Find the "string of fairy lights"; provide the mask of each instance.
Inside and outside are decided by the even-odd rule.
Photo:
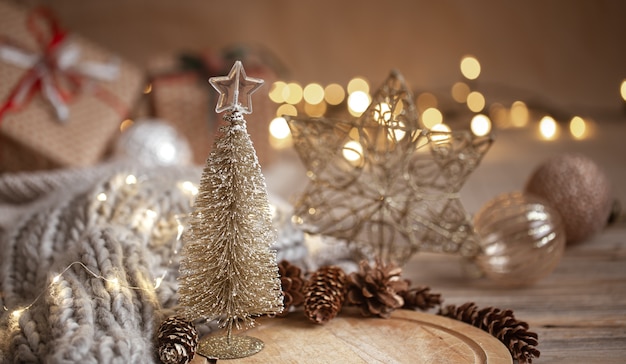
[[[536,126],[540,138],[547,141],[555,140],[559,137],[563,123],[567,123],[569,134],[574,140],[583,140],[592,136],[595,125],[592,119],[578,115],[571,115],[569,120],[558,120],[548,112],[535,112],[522,100],[515,100],[509,106],[496,102],[488,104],[484,95],[476,87],[481,71],[481,65],[476,57],[469,55],[462,57],[459,66],[463,79],[450,86],[449,95],[459,106],[463,106],[472,115],[468,127],[477,137],[489,134],[493,128],[521,128]],[[323,86],[317,83],[312,83],[302,86],[296,82],[277,81],[272,84],[269,96],[271,101],[277,104],[276,116],[269,124],[271,144],[277,149],[289,148],[292,144],[289,128],[283,116],[287,115],[292,116],[305,115],[309,117],[325,117],[346,111],[352,116],[359,117],[367,108],[371,102],[370,87],[367,79],[356,77],[349,81],[345,88],[337,83],[333,83]],[[445,112],[440,105],[439,98],[432,92],[421,92],[416,95],[415,101],[419,114],[419,121],[424,128],[436,131],[450,131],[451,127],[446,119]],[[626,102],[626,79],[621,82],[620,91],[622,99]],[[385,105],[378,105],[379,108],[384,109]],[[533,124],[535,116],[538,122]]]
[[[28,310],[48,292],[54,292],[54,288],[60,281],[63,275],[73,267],[78,266],[91,276],[106,282],[108,288],[112,290],[127,289],[146,291],[148,294],[152,294],[159,288],[174,264],[174,259],[178,254],[181,244],[181,239],[184,229],[184,217],[181,213],[166,217],[160,215],[154,210],[147,208],[138,208],[133,212],[133,216],[128,224],[139,229],[144,233],[149,233],[159,225],[159,219],[172,218],[176,225],[175,234],[171,240],[169,259],[161,274],[155,278],[153,282],[144,286],[149,288],[120,284],[120,278],[113,275],[106,276],[96,273],[80,261],[73,261],[66,266],[57,274],[52,276],[47,286],[31,301],[27,304],[11,308],[3,306],[3,311],[10,312],[9,328],[15,328],[18,321],[24,312]],[[111,181],[113,193],[117,193],[125,188],[139,188],[142,181],[147,179],[139,178],[133,174],[115,176]],[[195,183],[186,180],[176,182],[176,187],[185,195],[189,197],[190,207],[199,191]],[[106,203],[110,198],[111,191],[98,191],[94,197],[95,203]]]

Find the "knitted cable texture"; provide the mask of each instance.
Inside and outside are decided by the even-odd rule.
[[[186,180],[198,181],[199,169],[162,167],[157,169],[139,168],[123,173],[119,163],[83,173],[72,172],[31,176],[27,174],[0,176],[2,209],[12,217],[13,225],[5,228],[0,241],[0,304],[7,308],[2,311],[0,345],[1,362],[102,363],[154,363],[153,337],[155,326],[165,310],[174,308],[177,301],[177,257],[172,248],[179,224],[175,222],[190,211],[190,196],[180,189],[178,182]],[[32,304],[14,324],[9,311]],[[137,179],[137,183],[127,183],[125,179],[131,172]],[[165,274],[159,288],[155,289],[155,279]],[[17,203],[34,201],[27,209]],[[54,277],[69,266],[67,270],[53,282]],[[93,274],[108,279],[96,278]]]

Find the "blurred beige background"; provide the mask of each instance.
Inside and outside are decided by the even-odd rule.
[[[574,113],[594,115],[598,119],[624,120],[624,106],[619,94],[619,85],[626,76],[626,2],[606,0],[584,1],[561,0],[553,1],[470,1],[456,0],[434,1],[375,1],[371,0],[349,1],[327,0],[305,1],[281,0],[255,1],[233,0],[202,0],[168,1],[164,0],[104,1],[58,0],[54,1],[25,1],[31,4],[44,3],[52,7],[67,27],[144,66],[151,57],[180,50],[217,49],[237,43],[261,45],[275,54],[290,72],[288,77],[303,84],[312,82],[345,84],[353,76],[365,76],[376,87],[393,67],[399,69],[415,90],[446,90],[461,77],[458,64],[463,55],[470,54],[478,58],[483,70],[477,85],[489,99],[502,98],[502,102],[519,98],[546,104]]]

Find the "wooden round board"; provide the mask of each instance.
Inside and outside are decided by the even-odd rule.
[[[487,363],[491,364],[512,363],[512,358],[507,348],[498,340],[486,332],[465,323],[436,315],[404,310],[396,310],[389,319],[371,318],[363,318],[356,312],[343,310],[339,316],[324,325],[313,324],[300,312],[291,313],[285,318],[266,319],[258,320],[259,325],[244,333],[261,339],[265,344],[261,352],[246,358],[228,360],[234,363],[369,363]],[[197,354],[192,363],[202,364],[206,360]]]

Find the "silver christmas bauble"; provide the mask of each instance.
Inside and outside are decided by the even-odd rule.
[[[591,237],[606,225],[610,214],[613,201],[610,182],[608,177],[595,162],[584,156],[576,154],[564,154],[548,160],[539,166],[533,173],[526,184],[525,191],[541,197],[550,203],[560,214],[564,225],[567,242],[572,243],[583,241]]]
[[[507,286],[521,286],[531,284],[551,273],[558,264],[563,254],[565,246],[565,234],[559,214],[543,200],[538,197],[518,192],[514,192],[500,195],[486,203],[476,214],[474,218],[474,227],[480,241],[481,253],[475,258],[475,262],[485,275],[494,281]]]
[[[186,139],[180,135],[174,127],[158,119],[144,119],[138,120],[125,130],[117,141],[114,150],[115,155],[130,157],[145,165],[187,165],[191,163],[191,150]]]

